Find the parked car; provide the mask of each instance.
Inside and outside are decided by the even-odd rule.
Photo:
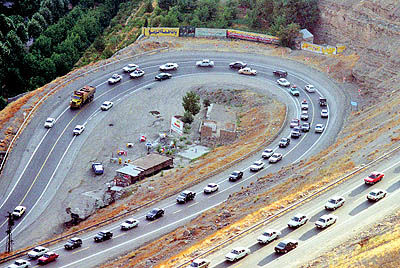
[[[229,67],[232,69],[241,69],[246,67],[247,65],[246,63],[239,61],[235,61],[237,62],[233,62],[229,64]]]
[[[290,128],[292,128],[300,125],[300,120],[296,118],[295,118],[291,120],[290,124]]]
[[[294,138],[299,138],[301,136],[300,127],[296,126],[296,128],[295,126],[291,132],[291,137]]]
[[[335,210],[340,207],[344,205],[345,201],[345,198],[340,196],[333,196],[335,197],[331,197],[325,205],[325,209],[328,210]]]
[[[210,263],[210,261],[206,259],[196,259],[192,261],[192,263],[186,268],[204,268],[209,267]]]
[[[281,234],[281,232],[277,230],[269,229],[265,231],[257,238],[257,241],[261,244],[265,244],[269,243],[274,240],[279,238],[279,237]]]
[[[322,216],[321,216],[318,221],[315,222],[316,227],[322,229],[327,227],[337,222],[338,217],[332,214],[327,214]]]
[[[36,259],[40,257],[44,254],[49,251],[49,249],[41,246],[38,246],[36,247],[32,250],[28,252],[28,257],[32,259]]]
[[[308,121],[309,117],[308,112],[307,110],[302,110],[300,118],[302,121]]]
[[[72,237],[74,238],[69,239],[64,246],[64,248],[68,250],[73,250],[71,249],[77,248],[82,246],[82,239],[76,237]]]
[[[265,164],[260,160],[259,160],[255,162],[250,166],[250,171],[258,171],[264,168]]]
[[[321,112],[321,118],[328,118],[328,110],[326,109],[322,109]]]
[[[375,171],[373,172],[366,178],[364,178],[365,185],[366,184],[374,184],[381,181],[383,179],[384,175],[384,173]]]
[[[232,249],[230,253],[229,253],[225,256],[226,260],[233,262],[246,256],[249,254],[250,254],[250,249],[249,249],[245,247],[236,247]]]
[[[44,124],[44,127],[47,128],[52,128],[54,125],[56,121],[54,118],[48,117],[50,118],[47,118]]]
[[[159,74],[155,76],[155,80],[160,81],[164,80],[169,79],[173,76],[172,75],[168,73],[159,73]]]
[[[14,219],[18,219],[18,218],[22,217],[22,216],[26,211],[26,207],[22,206],[18,206],[13,210],[12,215]]]
[[[249,68],[251,67],[244,67],[246,68],[239,69],[238,73],[240,74],[251,75],[256,75],[257,73],[258,72],[254,69]]]
[[[143,77],[145,73],[142,69],[137,68],[137,69],[130,74],[130,78],[136,79],[137,78]]]
[[[274,248],[276,253],[286,253],[294,249],[298,246],[298,241],[291,239],[287,239],[281,242]]]
[[[177,203],[185,203],[194,199],[196,195],[196,193],[192,191],[184,190],[186,191],[181,192],[178,196],[176,200],[177,200]]]
[[[93,172],[97,175],[100,175],[104,173],[104,168],[102,164],[103,163],[98,162],[94,162],[93,164],[92,162],[92,168]]]
[[[275,150],[266,148],[263,152],[262,154],[262,158],[267,159],[271,157],[274,153],[274,151]]]
[[[104,101],[100,108],[101,110],[106,111],[112,108],[113,106],[113,102],[109,101],[105,101],[105,103]]]
[[[53,252],[48,252],[43,255],[43,256],[38,259],[38,264],[46,264],[54,261],[60,256],[57,253]]]
[[[290,142],[290,139],[288,138],[283,138],[280,140],[279,147],[284,148],[288,146],[289,146]]]
[[[379,200],[384,198],[386,196],[387,192],[385,190],[379,189],[376,189],[372,190],[369,194],[368,192],[367,199],[370,201],[379,201]]]
[[[301,103],[301,109],[304,110],[308,110],[309,106],[308,107],[308,103],[306,99],[304,99]]]
[[[73,131],[74,136],[75,135],[79,135],[84,131],[85,127],[84,125],[76,125],[76,126]]]
[[[123,67],[123,71],[125,72],[129,72],[128,73],[132,72],[138,68],[139,68],[139,66],[135,64],[128,64],[127,66]]]
[[[322,133],[324,130],[324,125],[322,124],[316,124],[315,127],[315,133]]]
[[[309,218],[305,215],[301,213],[299,213],[292,217],[291,219],[288,223],[288,227],[291,228],[296,228],[301,226],[307,223],[308,219]]]
[[[197,67],[214,67],[214,62],[209,60],[210,59],[204,59],[201,61],[197,61],[196,64]]]
[[[211,193],[217,191],[218,191],[219,187],[219,185],[215,183],[209,183],[204,189],[204,193],[206,194]]]
[[[101,242],[111,239],[113,237],[113,233],[112,232],[107,230],[104,230],[100,232],[94,236],[94,241],[97,242]]]
[[[287,71],[281,70],[277,70],[273,71],[273,73],[274,75],[279,77],[282,78],[286,78],[288,74]]]
[[[108,83],[110,84],[114,84],[120,82],[122,80],[122,76],[118,74],[113,74],[111,78],[108,79]]]
[[[300,93],[296,86],[294,84],[291,88],[290,86],[289,93],[293,96],[299,97],[298,96],[300,95]]]
[[[129,230],[138,226],[139,222],[139,220],[133,218],[129,218],[125,220],[120,226],[121,230]]]
[[[281,78],[277,80],[277,84],[281,86],[288,87],[290,86],[290,82],[288,80],[284,78]]]
[[[29,261],[21,259],[17,259],[19,260],[15,260],[13,264],[10,265],[6,268],[26,268],[30,266],[32,264]]]
[[[310,129],[310,124],[306,122],[301,125],[301,130],[304,132],[308,132]]]
[[[241,171],[234,171],[234,173],[233,171],[229,177],[229,181],[236,181],[242,178],[243,176],[243,172]]]
[[[164,209],[159,208],[155,208],[151,210],[151,211],[147,213],[146,218],[148,220],[154,220],[163,216],[165,212]]]
[[[309,93],[314,93],[316,90],[314,86],[310,84],[306,85],[304,89]]]

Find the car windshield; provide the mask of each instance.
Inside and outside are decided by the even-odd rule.
[[[107,234],[104,232],[100,232],[99,235],[101,236],[105,236]]]
[[[280,242],[277,246],[277,247],[284,248],[286,247],[286,243],[282,242]]]
[[[324,218],[320,218],[319,221],[323,223],[325,223],[326,220]]]
[[[378,196],[378,192],[371,192],[370,195],[376,196],[377,194]]]
[[[270,153],[274,151],[271,149],[267,149],[263,152]]]
[[[51,119],[47,119],[46,122],[50,123],[54,120]]]
[[[266,232],[263,233],[264,236],[269,236],[267,237],[271,236],[271,233],[267,232]]]
[[[199,267],[199,264],[195,262],[193,262],[193,264],[192,262],[190,266],[193,267]]]
[[[40,252],[42,250],[38,248],[34,248],[33,251],[36,252]]]
[[[209,184],[206,186],[212,188],[216,186],[217,185],[211,184]]]
[[[118,75],[116,74],[111,77],[115,78],[118,78]]]
[[[231,251],[231,253],[235,254],[239,254],[239,251],[238,251],[234,249],[234,250]]]
[[[132,220],[126,220],[125,222],[129,224],[133,224],[135,222]]]
[[[48,258],[51,256],[48,254],[44,254],[43,257]]]
[[[22,265],[26,263],[25,262],[19,261],[15,261],[14,264],[18,265]]]
[[[377,175],[375,174],[371,174],[369,177],[373,179],[377,178]]]
[[[286,139],[282,138],[284,139],[281,139],[281,142],[286,142]]]
[[[296,221],[300,221],[300,218],[295,216],[295,217],[292,218],[292,220],[298,222]]]
[[[336,204],[336,200],[335,199],[331,199],[327,202],[334,204]]]
[[[179,196],[184,197],[188,194],[185,193],[180,193]]]
[[[158,210],[156,209],[152,209],[154,210],[150,211],[150,214],[157,214]]]
[[[239,173],[235,171],[235,172],[232,173],[233,176],[238,176]]]

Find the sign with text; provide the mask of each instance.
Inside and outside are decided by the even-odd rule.
[[[175,28],[157,27],[154,28],[150,27],[143,27],[142,30],[142,34],[145,36],[173,36],[178,37],[179,35],[179,28]]]
[[[170,127],[171,131],[174,131],[180,135],[183,135],[183,131],[184,123],[180,120],[174,116],[172,116],[171,119],[171,125]]]
[[[233,38],[245,40],[253,41],[270,44],[278,44],[279,42],[279,38],[274,36],[256,33],[247,32],[229,29],[228,31],[227,29],[227,37],[229,38]]]
[[[327,46],[321,45],[319,45],[307,42],[301,42],[301,49],[303,50],[310,51],[316,53],[328,55],[334,55],[343,51],[345,47],[341,46],[339,52],[338,51],[337,47],[333,46],[325,45]]]

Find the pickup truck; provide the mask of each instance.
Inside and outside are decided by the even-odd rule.
[[[196,194],[195,192],[189,191],[184,191],[178,195],[177,199],[177,203],[187,203],[185,202],[190,201],[194,199]]]

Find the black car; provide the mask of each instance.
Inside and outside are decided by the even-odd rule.
[[[273,71],[273,73],[274,75],[279,77],[282,78],[286,78],[288,74],[287,71],[281,70],[277,70]]]
[[[94,240],[96,242],[100,242],[108,240],[112,238],[113,234],[112,232],[108,231],[103,231],[99,232],[99,233],[95,235]]]
[[[163,216],[164,214],[164,210],[160,208],[156,208],[152,209],[146,216],[146,219],[149,220],[154,220]]]
[[[64,248],[68,250],[68,249],[72,249],[76,248],[81,247],[82,244],[82,240],[79,238],[74,237],[74,238],[69,239],[65,245],[64,244]]]
[[[195,192],[189,191],[184,191],[180,193],[177,198],[177,202],[180,203],[187,203],[185,202],[190,201],[194,199],[196,194]]]
[[[310,128],[310,124],[308,123],[303,123],[301,127],[302,132],[309,132]]]
[[[173,76],[172,75],[168,73],[159,73],[159,74],[155,76],[155,80],[160,81],[164,80],[169,79]]]
[[[275,248],[275,252],[278,253],[286,253],[291,250],[297,247],[298,246],[298,242],[295,240],[291,239],[287,239],[279,243]]]
[[[283,148],[287,147],[290,143],[290,139],[288,138],[283,138],[280,140],[279,147]]]
[[[241,171],[234,171],[229,177],[229,181],[236,181],[242,178],[243,176],[243,172]]]
[[[327,106],[327,99],[323,97],[320,97],[319,99],[319,103],[321,107],[323,107]]]
[[[247,66],[247,64],[239,61],[231,63],[229,65],[230,68],[235,69],[241,69]]]

